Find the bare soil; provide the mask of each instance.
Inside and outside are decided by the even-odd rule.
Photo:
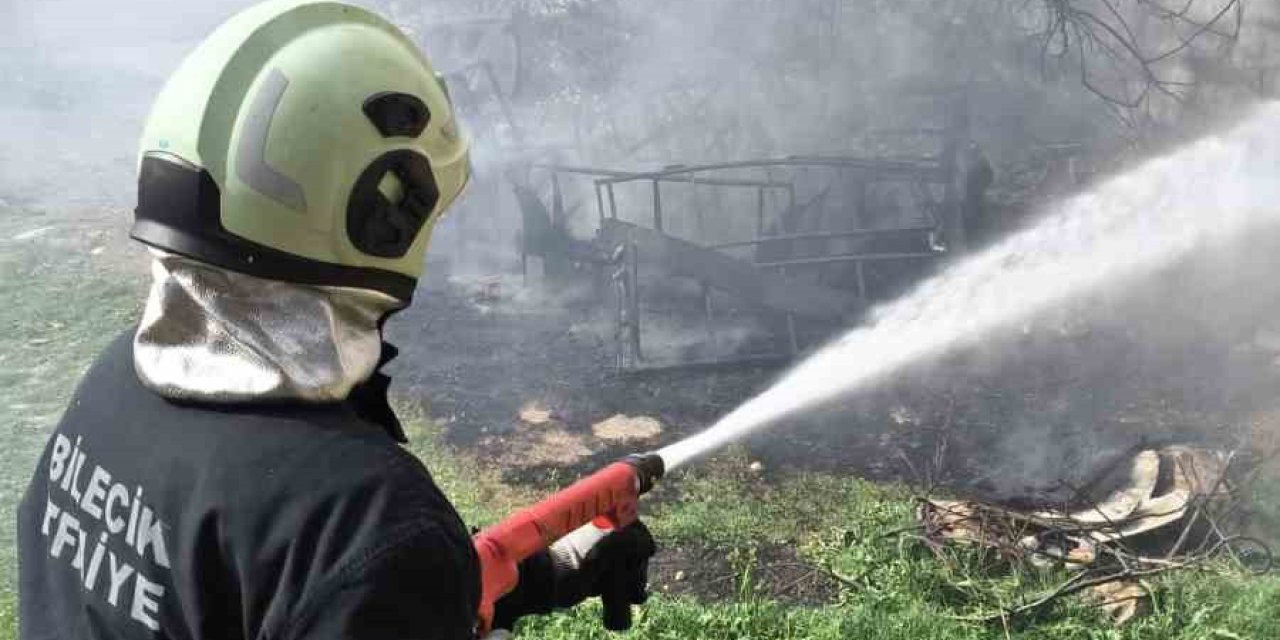
[[[650,588],[655,592],[676,596],[685,595],[712,602],[735,600],[745,595],[795,605],[822,605],[834,602],[839,594],[841,584],[838,579],[800,557],[792,546],[766,545],[756,549],[753,556],[743,558],[736,562],[726,550],[710,546],[685,545],[673,547],[663,547],[650,564]],[[751,578],[743,578],[748,569]]]
[[[729,371],[679,371],[641,376],[620,375],[615,372],[612,327],[605,305],[571,298],[558,299],[520,288],[516,278],[494,299],[491,286],[475,282],[431,283],[419,291],[416,303],[388,324],[388,339],[402,349],[402,357],[388,368],[397,392],[420,398],[430,415],[445,425],[448,441],[511,464],[513,476],[532,479],[551,471],[582,472],[605,460],[698,431],[747,398],[776,374],[777,368],[750,367]],[[665,429],[656,442],[607,440],[594,436],[592,426],[618,414],[655,418]],[[547,424],[529,425],[519,414],[532,403],[550,413]],[[587,450],[573,465],[556,446],[557,442]]]

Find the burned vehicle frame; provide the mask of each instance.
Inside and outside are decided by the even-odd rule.
[[[828,156],[793,157],[667,168],[641,172],[541,163],[531,168],[549,183],[551,206],[546,206],[530,183],[514,185],[522,216],[521,266],[527,278],[530,257],[540,258],[549,281],[569,271],[572,265],[585,265],[612,302],[617,371],[634,372],[679,367],[788,360],[856,319],[885,293],[872,272],[891,273],[910,263],[908,280],[917,278],[931,262],[963,248],[961,171],[944,158],[886,160]],[[644,335],[646,299],[655,294],[641,283],[648,278],[692,280],[700,292],[705,341],[716,344],[718,297],[723,295],[778,320],[780,338],[768,352],[718,353],[706,358],[650,356]],[[711,219],[727,207],[683,206],[668,194],[677,188],[688,190],[732,191],[749,194],[750,233],[732,233]],[[569,207],[566,182],[579,180],[578,199],[590,199],[595,209],[595,231],[590,240],[579,239],[567,230],[570,214],[583,208],[583,202]],[[868,224],[876,207],[870,194],[887,192],[906,199],[912,216]],[[828,185],[813,195],[805,194],[801,183]],[[832,184],[843,185],[843,198],[831,193]]]

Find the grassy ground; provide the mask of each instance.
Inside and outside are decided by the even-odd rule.
[[[1276,638],[1280,634],[1280,576],[1247,577],[1225,565],[1211,572],[1177,574],[1150,583],[1156,595],[1154,613],[1122,629],[1114,629],[1095,611],[1068,599],[1036,619],[1009,621],[1007,625],[966,622],[960,618],[1011,603],[1015,593],[1032,593],[1062,578],[1058,575],[1011,575],[979,564],[976,557],[958,551],[955,566],[948,569],[917,542],[885,534],[911,521],[912,502],[903,490],[830,475],[802,474],[763,484],[748,471],[745,458],[730,453],[695,471],[670,477],[648,500],[646,518],[662,546],[706,545],[731,559],[735,595],[713,602],[658,593],[638,612],[632,637],[659,640],[682,638],[872,638],[895,639],[1070,638],[1127,639]],[[465,453],[449,449],[419,416],[411,416],[414,451],[427,462],[439,482],[471,523],[485,524],[538,497],[531,489],[503,484],[499,471]],[[811,606],[783,604],[758,595],[756,551],[768,545],[792,545],[814,570],[837,575],[844,582],[830,602]],[[611,637],[600,627],[598,606],[591,604],[568,613],[526,620],[519,631],[524,636],[563,640]],[[13,593],[5,592],[0,599],[0,640],[14,636]]]
[[[1069,638],[1125,639],[1280,638],[1280,576],[1249,577],[1229,564],[1159,577],[1147,583],[1155,595],[1151,614],[1118,630],[1097,610],[1069,597],[1033,618],[978,624],[963,619],[992,612],[1050,588],[1065,579],[1062,573],[1019,574],[970,552],[956,551],[952,566],[939,562],[920,542],[887,534],[911,522],[913,505],[903,490],[822,474],[800,474],[762,486],[746,469],[746,459],[729,453],[698,471],[667,479],[647,505],[646,519],[662,546],[709,545],[734,560],[736,595],[716,602],[658,593],[638,613],[631,637],[658,640],[681,638],[835,639],[854,638],[900,639]],[[508,492],[490,471],[464,454],[447,451],[429,434],[418,434],[416,447],[473,522],[488,521],[530,497],[524,488]],[[784,604],[761,596],[755,550],[778,544],[795,545],[801,559],[819,571],[838,576],[842,584],[829,603],[808,606]],[[571,612],[524,621],[520,631],[527,636],[557,640],[610,637],[600,626],[598,605],[588,605]]]
[[[1226,565],[1203,573],[1183,573],[1151,581],[1156,596],[1152,614],[1122,629],[1113,629],[1097,612],[1068,599],[1037,617],[992,624],[968,622],[961,618],[995,610],[1062,577],[1057,575],[1009,574],[960,551],[952,565],[940,564],[919,542],[885,534],[911,521],[912,501],[903,489],[825,474],[799,474],[760,481],[740,454],[728,453],[694,470],[668,479],[645,503],[646,520],[667,550],[698,548],[722,558],[729,592],[709,599],[671,588],[671,575],[664,575],[650,603],[638,611],[632,637],[659,640],[683,638],[950,638],[954,640],[988,638],[1280,638],[1280,576],[1246,577]],[[16,637],[14,574],[13,508],[32,469],[46,431],[59,414],[80,374],[102,346],[136,317],[143,286],[141,275],[110,262],[95,238],[66,225],[37,238],[13,239],[43,225],[41,220],[0,214],[0,386],[6,393],[0,404],[0,559],[0,640]],[[416,453],[422,457],[471,524],[483,525],[538,497],[538,491],[502,483],[500,471],[468,453],[447,448],[423,416],[408,410]],[[794,553],[792,561],[836,584],[817,602],[797,603],[778,596],[781,587],[767,584],[765,553],[779,547]],[[599,624],[598,606],[586,605],[576,611],[524,621],[523,635],[560,640],[609,637]],[[1280,523],[1280,490],[1264,497],[1272,507],[1269,523]]]
[[[0,389],[5,390],[0,402],[0,635],[0,639],[7,640],[16,634],[14,510],[44,442],[46,433],[61,413],[79,377],[100,349],[134,320],[139,304],[142,282],[137,276],[122,276],[114,255],[106,250],[111,238],[74,220],[0,206]]]

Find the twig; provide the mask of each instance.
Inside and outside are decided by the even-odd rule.
[[[922,525],[918,523],[899,527],[881,532],[873,538],[877,540],[896,536],[905,533],[918,530],[920,529]],[[922,500],[924,499],[917,498],[917,500]]]
[[[1099,14],[1087,8],[1078,0],[1040,0],[1047,15],[1043,27],[1031,35],[1040,41],[1040,63],[1042,75],[1046,74],[1050,58],[1065,60],[1071,54],[1079,68],[1080,81],[1086,89],[1117,109],[1122,121],[1128,123],[1129,117],[1121,114],[1147,107],[1153,92],[1180,103],[1193,85],[1177,80],[1159,69],[1163,63],[1185,53],[1197,42],[1209,36],[1221,39],[1228,47],[1238,40],[1243,21],[1244,0],[1228,0],[1208,19],[1201,21],[1192,16],[1197,0],[1188,0],[1181,9],[1174,10],[1151,0],[1137,0],[1136,4],[1150,15],[1164,20],[1175,33],[1184,27],[1191,30],[1184,35],[1176,35],[1176,42],[1153,53],[1147,53],[1140,33],[1132,27],[1120,4],[1112,0],[1098,0]],[[1119,88],[1109,88],[1099,84],[1100,78],[1093,69],[1095,59],[1100,58],[1110,63],[1118,75],[1114,80]],[[1222,28],[1228,16],[1234,14],[1235,20],[1231,28]],[[1125,67],[1134,77],[1126,80]],[[1134,84],[1138,86],[1135,94],[1128,91]]]
[[[994,614],[983,616],[966,616],[956,618],[969,621],[990,622],[1005,616],[1014,616],[1029,612],[1044,606],[1057,599],[1086,589],[1115,581],[1153,576],[1173,570],[1185,568],[1199,564],[1212,555],[1227,541],[1221,541],[1207,554],[1178,563],[1172,563],[1148,569],[1127,570],[1086,579],[1087,573],[1078,574],[1048,593],[1031,602]]]

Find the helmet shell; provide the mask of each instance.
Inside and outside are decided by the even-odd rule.
[[[140,143],[139,209],[133,237],[158,247],[235,270],[275,279],[378,289],[407,300],[420,273],[432,225],[461,191],[469,178],[468,143],[460,133],[445,86],[416,46],[397,27],[363,8],[332,1],[274,0],[250,8],[223,24],[183,61],[155,101]]]

